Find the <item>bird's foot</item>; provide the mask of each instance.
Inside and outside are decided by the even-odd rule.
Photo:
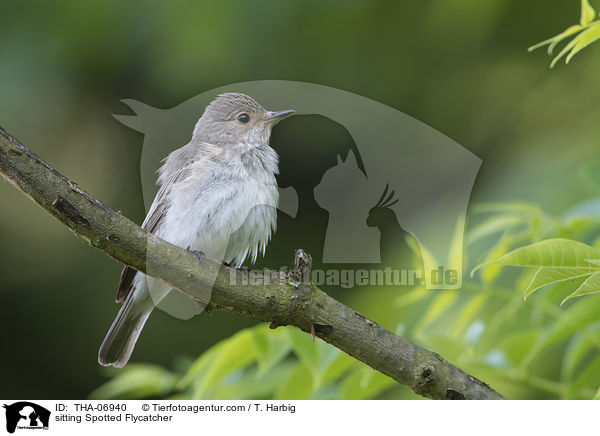
[[[192,250],[190,245],[189,247],[188,245],[187,250],[189,251],[197,256],[202,263],[203,259],[204,261],[205,255],[202,251],[198,250]]]

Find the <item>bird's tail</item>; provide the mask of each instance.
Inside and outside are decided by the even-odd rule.
[[[140,333],[154,306],[151,299],[139,295],[134,288],[128,296],[108,332],[99,350],[98,361],[101,365],[106,366],[111,365],[118,368],[122,367],[127,363],[130,358]]]

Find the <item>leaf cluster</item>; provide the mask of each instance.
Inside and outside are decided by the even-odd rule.
[[[565,63],[569,63],[574,56],[582,50],[600,38],[600,20],[594,20],[596,17],[596,12],[593,7],[589,4],[589,0],[581,0],[581,15],[579,24],[573,25],[569,27],[559,34],[532,46],[527,50],[532,51],[543,46],[547,46],[548,55],[552,56],[555,49],[559,44],[569,37],[573,37],[554,58],[551,63],[551,69],[555,66],[557,62],[566,55]]]

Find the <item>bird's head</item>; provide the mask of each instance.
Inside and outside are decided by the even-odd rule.
[[[395,191],[392,190],[388,195],[389,184],[387,184],[381,196],[376,204],[369,210],[369,214],[365,224],[370,227],[379,227],[388,225],[396,222],[396,217],[395,213],[390,207],[398,203],[399,199],[395,197]]]
[[[194,131],[194,138],[204,142],[224,146],[235,144],[263,145],[268,143],[272,127],[283,119],[293,114],[294,110],[285,110],[273,112],[266,110],[252,98],[244,94],[238,93],[226,93],[220,95],[207,106]]]

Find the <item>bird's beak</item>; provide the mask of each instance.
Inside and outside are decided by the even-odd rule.
[[[290,116],[296,112],[293,110],[282,110],[284,111],[269,112],[266,118],[264,119],[266,120],[274,124],[275,124],[284,119]]]

